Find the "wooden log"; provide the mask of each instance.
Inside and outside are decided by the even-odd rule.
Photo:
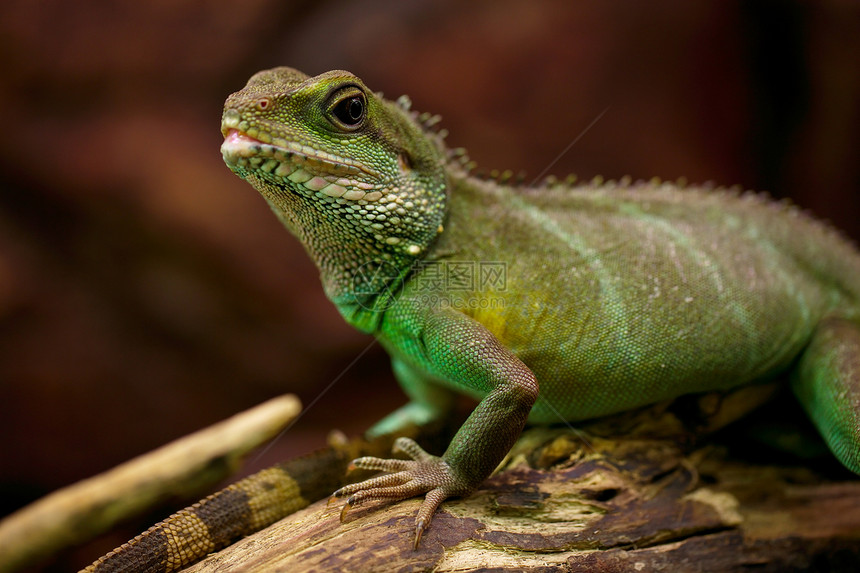
[[[648,437],[649,431],[632,431],[629,436],[609,438],[562,429],[529,429],[499,471],[470,497],[444,502],[416,551],[412,550],[414,519],[421,500],[356,507],[340,522],[341,502],[319,502],[189,568],[196,573],[242,570],[307,572],[314,571],[601,571],[745,572],[751,571],[860,571],[860,481],[845,473],[845,479],[829,480],[802,466],[784,467],[732,459],[722,447],[708,446],[686,450],[676,436]]]

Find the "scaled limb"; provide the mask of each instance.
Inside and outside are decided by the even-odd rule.
[[[466,495],[478,487],[500,463],[520,434],[538,394],[538,383],[532,371],[480,323],[458,312],[446,310],[426,317],[422,337],[422,359],[428,363],[427,370],[465,389],[478,390],[485,394],[451,441],[444,454],[440,458],[426,453],[414,441],[400,438],[395,443],[396,449],[406,453],[412,460],[384,460],[376,458],[360,458],[354,462],[355,467],[392,472],[391,474],[342,488],[334,493],[339,497],[348,496],[347,503],[350,507],[369,499],[399,500],[422,494],[426,496],[416,518],[416,546],[441,502],[449,497]],[[437,408],[443,399],[430,393],[435,386],[416,378],[412,391],[407,390],[414,401],[424,401]]]
[[[860,473],[860,325],[847,319],[832,317],[824,320],[818,326],[792,375],[792,386],[796,395],[832,451],[843,464],[856,473]]]

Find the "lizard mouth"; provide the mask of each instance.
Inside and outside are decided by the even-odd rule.
[[[370,202],[378,201],[383,195],[377,184],[367,182],[368,174],[375,182],[380,180],[379,175],[365,166],[328,155],[324,156],[308,147],[289,142],[287,147],[266,143],[242,133],[238,129],[230,128],[226,132],[221,151],[225,162],[232,170],[243,169],[264,173],[264,177],[275,179],[297,191],[322,194],[333,199],[342,199],[351,201],[364,200]]]
[[[294,142],[278,141],[279,144],[267,143],[246,134],[235,128],[225,129],[225,138],[220,148],[225,162],[229,167],[242,167],[254,170],[259,170],[300,183],[304,183],[314,176],[330,177],[369,176],[376,179],[380,177],[377,172],[364,165],[326,153],[317,151],[307,146]],[[295,181],[303,177],[299,172],[310,175],[305,181]]]

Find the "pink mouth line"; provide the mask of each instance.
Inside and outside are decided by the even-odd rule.
[[[262,142],[247,135],[240,132],[238,129],[233,128],[229,129],[225,137],[225,141],[229,141],[231,143],[237,143],[241,142],[254,143],[262,144]]]
[[[235,128],[230,128],[227,132],[222,147],[222,152],[228,149],[235,155],[242,157],[249,157],[259,152],[261,147],[268,147],[284,155],[283,159],[287,160],[292,159],[298,159],[310,164],[316,163],[321,165],[333,173],[355,173],[362,172],[373,177],[380,177],[377,172],[363,165],[350,162],[334,157],[323,157],[315,153],[310,148],[304,147],[300,150],[293,147],[285,147],[261,141],[241,132]]]

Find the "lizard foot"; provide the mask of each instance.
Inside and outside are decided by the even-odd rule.
[[[442,458],[428,454],[410,438],[401,437],[394,442],[393,451],[406,453],[412,460],[386,459],[371,457],[364,457],[354,460],[351,465],[355,468],[391,472],[387,474],[343,487],[333,493],[333,497],[348,497],[341,513],[341,522],[350,508],[369,500],[385,500],[398,501],[426,493],[425,499],[416,517],[413,550],[417,548],[423,533],[429,525],[436,510],[447,497],[467,494],[472,488],[468,487],[452,471],[450,466]]]

